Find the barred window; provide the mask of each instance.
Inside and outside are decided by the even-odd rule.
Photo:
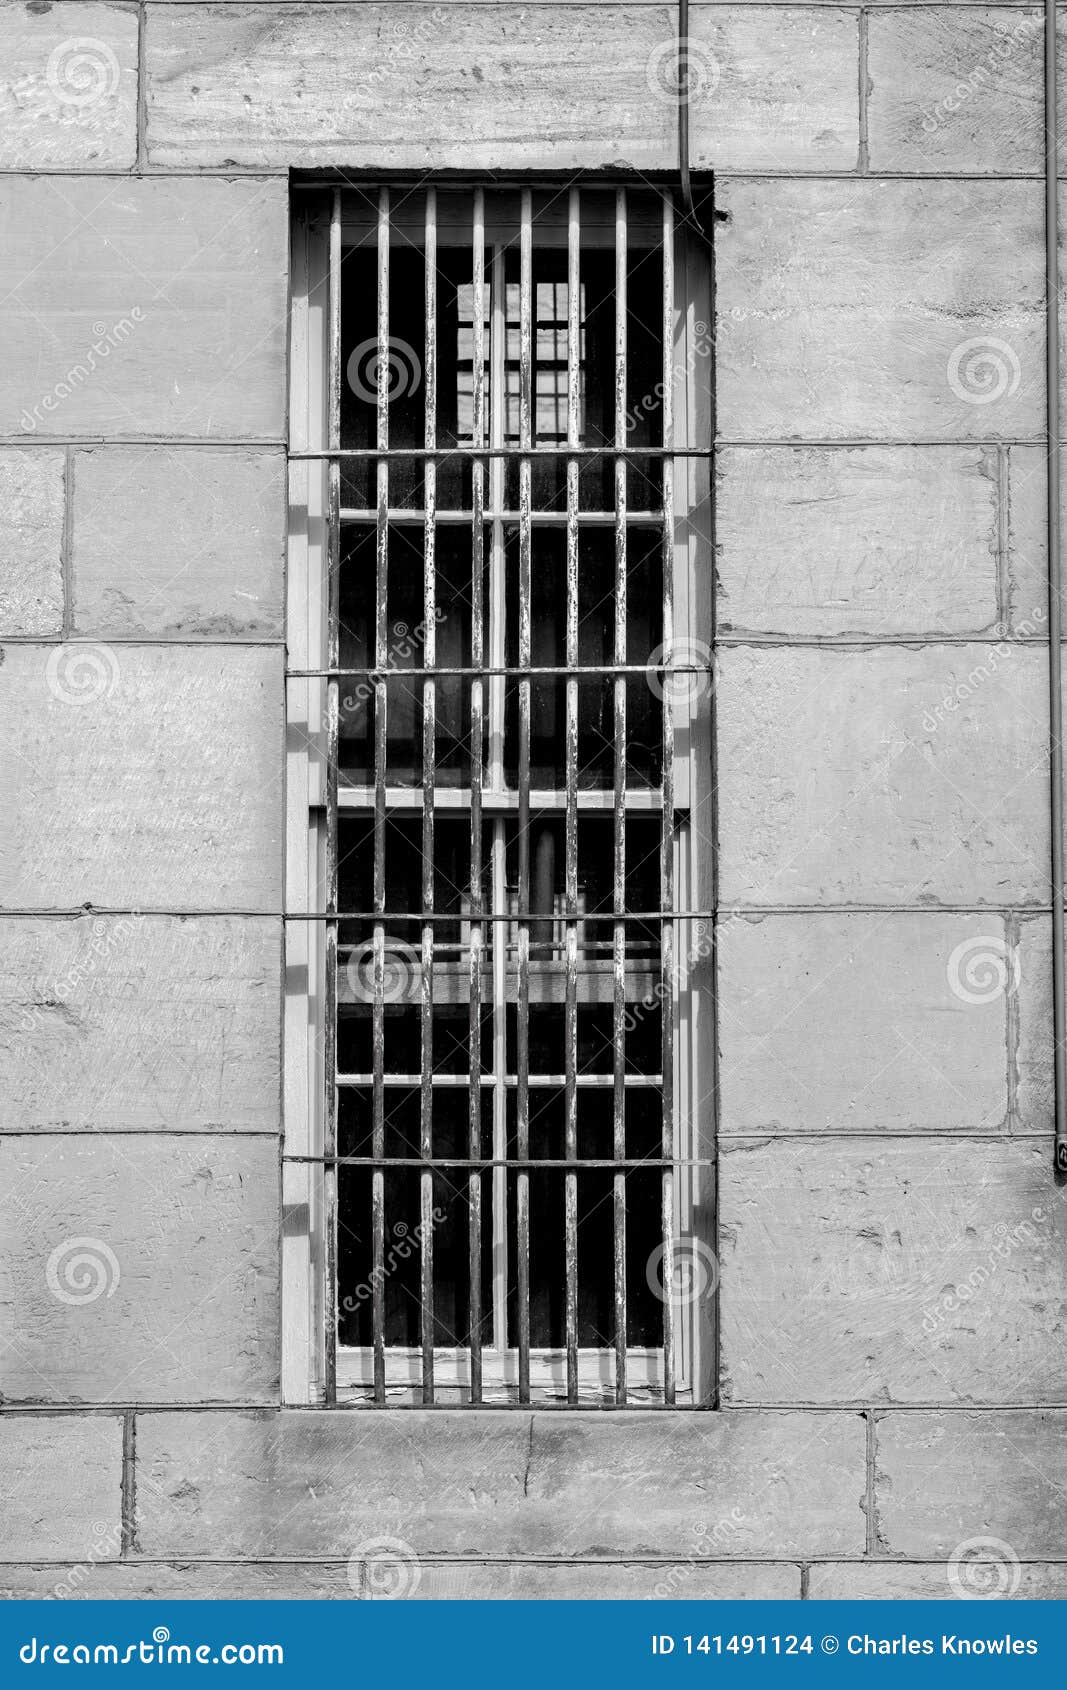
[[[285,1187],[285,1395],[290,1402],[696,1404],[709,1400],[714,1270],[711,783],[710,258],[671,190],[594,181],[573,184],[308,187],[293,238]]]

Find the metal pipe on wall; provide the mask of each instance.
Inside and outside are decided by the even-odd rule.
[[[1063,720],[1061,642],[1060,459],[1060,408],[1059,301],[1057,157],[1058,149],[1056,0],[1045,0],[1045,211],[1047,323],[1048,559],[1051,842],[1051,869],[1055,1133],[1055,1169],[1067,1175],[1067,999],[1065,995],[1064,918],[1064,796],[1062,742]]]

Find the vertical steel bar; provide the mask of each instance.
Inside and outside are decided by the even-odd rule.
[[[482,876],[483,682],[476,674],[471,683],[470,937],[469,974],[469,1156],[481,1157],[481,992],[484,937]],[[472,216],[472,442],[475,447],[484,445],[485,425],[485,209],[484,190],[474,190]],[[482,1240],[482,1178],[479,1169],[471,1168],[468,1183],[469,1228],[470,1391],[472,1403],[482,1401],[482,1289],[481,1266]],[[471,667],[476,671],[483,665],[484,567],[484,458],[472,461],[472,530]]]
[[[626,445],[627,386],[627,300],[628,234],[626,189],[620,187],[616,192],[615,271],[616,320],[615,325],[614,434],[616,449]],[[613,911],[620,917],[625,913],[626,831],[627,679],[617,674],[614,685]],[[626,1154],[625,1094],[626,924],[621,918],[613,926],[613,1155],[622,1162]],[[625,1404],[627,1395],[626,1182],[622,1171],[613,1177],[614,1280],[616,1404]],[[625,459],[617,456],[614,466],[615,522],[615,603],[614,662],[627,663],[627,467]]]
[[[673,412],[674,319],[674,214],[670,191],[663,194],[663,315],[662,324],[663,356],[662,443],[666,451],[662,465],[663,534],[662,557],[663,613],[662,644],[663,677],[662,810],[660,879],[662,1083],[663,1132],[662,1153],[666,1164],[662,1170],[663,1383],[665,1404],[675,1402],[674,1217],[674,1170],[669,1164],[675,1153],[674,1114],[674,969],[675,965],[674,898],[674,796],[673,785],[674,737],[673,706],[674,679],[669,669],[673,662],[674,564],[674,459],[668,454],[674,443]]]
[[[328,1406],[336,1403],[336,1368],[338,1301],[337,1268],[337,1165],[329,1159],[337,1154],[337,1041],[339,680],[333,676],[326,683],[325,760],[325,899],[324,950],[325,956],[324,1103],[325,1313],[324,1391]],[[329,246],[327,414],[327,443],[331,452],[340,448],[341,319],[340,282],[342,251],[341,190],[333,190]],[[327,669],[339,668],[340,506],[340,460],[334,456],[328,464],[327,603]]]
[[[529,1108],[530,784],[531,684],[529,678],[518,681],[518,894],[517,1115],[516,1154],[522,1161],[529,1157]],[[532,444],[533,384],[532,192],[526,187],[520,197],[520,345],[519,450],[528,453]],[[521,1166],[516,1175],[517,1321],[519,1402],[530,1401],[530,1205],[528,1168]],[[528,669],[531,661],[531,459],[524,455],[519,465],[518,667]]]
[[[577,803],[578,742],[578,680],[570,674],[566,679],[565,740],[565,894],[566,924],[565,973],[565,1156],[569,1162],[577,1160],[577,1000],[578,826]],[[580,446],[581,311],[580,306],[580,197],[578,187],[570,188],[568,200],[567,323],[567,445]],[[571,1404],[578,1400],[578,1204],[577,1173],[569,1170],[565,1174],[565,1323],[567,1398]],[[567,514],[566,535],[566,663],[569,670],[578,663],[578,459],[567,458],[566,483]]]
[[[504,819],[498,816],[492,823],[491,874],[493,913],[497,916],[492,931],[493,1028],[492,1091],[492,1140],[495,1163],[492,1176],[492,1326],[494,1351],[503,1360],[507,1347],[508,1243],[507,1210],[507,1170],[503,1164],[507,1153],[507,977],[508,925],[500,918],[507,912],[506,836]],[[489,467],[491,527],[489,617],[489,664],[493,670],[502,670],[506,663],[506,597],[504,527],[501,516],[505,503],[506,463],[501,453],[506,441],[507,423],[506,361],[507,349],[506,266],[503,244],[493,246],[490,264],[490,389],[489,444],[495,451]],[[489,681],[489,715],[488,728],[490,787],[496,794],[504,791],[505,678],[498,672]]]
[[[428,449],[436,446],[437,326],[437,190],[431,186],[426,192],[424,250],[425,275],[424,444]],[[420,1173],[420,1286],[423,1402],[434,1402],[434,1200],[432,1171],[427,1166]],[[429,1164],[433,1153],[433,989],[434,929],[432,921],[423,921],[421,937],[421,1021],[420,1156]],[[425,914],[434,909],[434,813],[436,742],[436,683],[429,675],[423,679],[422,802],[422,904]],[[429,671],[436,662],[436,462],[428,457],[424,469],[424,556],[423,663]]]
[[[384,1099],[385,822],[386,818],[387,684],[381,672],[375,683],[373,870],[373,979],[372,1046],[373,1076],[372,1125],[373,1156],[379,1160],[385,1157]],[[388,188],[380,189],[377,238],[377,446],[380,453],[388,450],[390,209]],[[372,1309],[374,1398],[379,1404],[385,1401],[385,1313],[384,1306],[385,1170],[377,1165],[372,1172]],[[383,672],[388,662],[387,637],[389,462],[381,456],[377,461],[375,620],[375,666]]]

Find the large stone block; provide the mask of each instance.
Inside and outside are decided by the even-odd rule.
[[[153,7],[148,28],[148,145],[151,162],[172,165],[338,165],[390,168],[609,167],[670,168],[674,162],[677,85],[676,20],[665,5],[513,7],[483,3],[409,6],[371,5],[290,7]],[[853,168],[858,150],[858,28],[855,14],[843,9],[772,9],[741,6],[694,8],[691,21],[690,104],[694,161],[717,168]]]
[[[278,1380],[278,1145],[274,1139],[95,1135],[90,1137],[0,1138],[4,1254],[0,1261],[0,1312],[6,1341],[0,1349],[0,1391],[14,1401],[156,1402],[272,1400]]]
[[[416,1595],[419,1600],[498,1600],[521,1601],[563,1600],[662,1601],[793,1600],[800,1598],[800,1567],[790,1564],[670,1562],[625,1563],[616,1561],[512,1562],[463,1562],[426,1560],[420,1564]],[[372,1600],[381,1585],[381,1573],[372,1561],[368,1565],[363,1594]]]
[[[567,168],[617,163],[649,168],[666,165],[674,143],[676,93],[656,83],[655,68],[672,43],[673,24],[663,7],[623,6],[612,17],[596,9],[533,7],[518,17],[509,5],[410,5],[402,10],[388,4],[278,8],[255,4],[236,10],[198,6],[156,8],[150,13],[147,40],[148,152],[152,164],[288,167],[293,164],[432,168],[548,165]]]
[[[968,1576],[962,1563],[953,1582],[949,1562],[895,1562],[884,1558],[867,1562],[813,1564],[809,1569],[808,1596],[810,1600],[840,1600],[859,1601],[882,1600],[960,1600],[959,1584]],[[1014,1568],[1008,1560],[1006,1580],[995,1564],[988,1564],[989,1594],[1017,1600],[1067,1600],[1067,1566],[1060,1564],[1027,1564]],[[979,1579],[985,1576],[980,1566]]]
[[[6,646],[0,670],[0,704],[6,724],[0,758],[6,802],[0,815],[0,898],[8,909],[70,908],[86,902],[116,909],[277,909],[280,895],[282,726],[282,666],[280,653],[261,649],[73,644]]]
[[[0,1600],[346,1600],[390,1598],[394,1577],[406,1576],[406,1594],[421,1600],[705,1600],[798,1599],[800,1591],[800,1567],[786,1563],[640,1563],[612,1561],[556,1562],[424,1560],[405,1570],[401,1560],[388,1561],[385,1549],[376,1557],[328,1562],[262,1562],[108,1563],[91,1559],[77,1565],[0,1566]]]
[[[1045,901],[1048,895],[1047,659],[1037,647],[978,644],[850,650],[725,649],[719,653],[717,688],[722,899],[727,904],[885,903],[894,904],[1007,904]]]
[[[360,1411],[340,1415],[290,1410],[279,1414],[151,1415],[138,1420],[138,1542],[146,1556],[357,1555],[384,1535],[401,1540],[413,1558],[436,1555],[630,1558],[645,1555],[709,1558],[860,1552],[864,1541],[865,1433],[861,1416],[846,1414],[579,1415],[530,1416],[503,1411],[453,1415]]]
[[[1043,12],[988,5],[963,11],[949,5],[871,12],[868,25],[868,120],[870,169],[875,172],[896,171],[935,175],[943,172],[1036,173],[1043,168]]]
[[[720,628],[815,637],[855,634],[894,636],[910,633],[977,633],[992,628],[998,617],[998,513],[996,452],[988,448],[803,448],[723,448],[717,457],[718,489],[716,520]]]
[[[77,634],[278,638],[283,630],[282,584],[286,515],[285,461],[281,454],[230,449],[142,447],[95,449],[74,454],[72,543],[73,625]]]
[[[694,164],[708,169],[782,171],[856,168],[859,136],[858,61],[858,15],[848,10],[743,6],[694,6],[691,12],[688,55],[690,146]],[[674,65],[670,26],[664,33],[666,64]]]
[[[354,1600],[357,1594],[349,1584],[347,1563],[221,1563],[217,1561],[167,1564],[138,1562],[108,1563],[90,1557],[73,1565],[0,1565],[0,1600],[49,1600],[138,1601],[209,1600],[242,1601],[285,1600]]]
[[[268,919],[111,916],[73,919],[0,918],[0,1131],[277,1130],[279,1125],[280,922]]]
[[[62,630],[63,612],[62,554],[64,518],[64,454],[54,450],[13,449],[0,452],[0,637],[58,634]]]
[[[1062,1505],[1061,1478],[1067,1453],[1067,1413],[1050,1409],[1019,1410],[1012,1412],[887,1414],[877,1424],[875,1499],[880,1540],[890,1554],[949,1561],[976,1538],[987,1544],[1004,1569],[1000,1588],[1006,1589],[1013,1576],[1012,1557],[1024,1560],[1067,1559],[1067,1522]]]
[[[721,1131],[727,1134],[753,1132],[991,1131],[1003,1126],[1007,1110],[1007,1004],[1016,966],[1001,917],[923,914],[823,914],[726,919],[718,937]]]
[[[1063,1398],[1067,1387],[1064,1347],[1067,1323],[1067,1196],[1053,1185],[1049,1141],[936,1141],[913,1139],[875,1143],[835,1139],[723,1145],[720,1160],[721,1311],[724,1389],[729,1401],[861,1401],[1003,1403]]]
[[[137,148],[137,6],[112,2],[54,5],[8,3],[0,11],[0,61],[4,66],[4,80],[0,87],[0,167],[6,170],[125,169],[135,164]]]
[[[1017,1074],[1016,1114],[1018,1126],[1025,1131],[1051,1132],[1054,1124],[1054,1046],[1052,992],[1052,924],[1050,915],[1023,920],[1020,924],[1018,951],[1018,1005],[1017,1045],[1014,1055]]]
[[[1009,449],[1008,587],[1011,607],[1011,625],[1014,632],[1023,637],[1048,637],[1048,509],[1047,456],[1045,448],[1021,446]],[[1061,451],[1061,521],[1067,523],[1067,452]]]
[[[8,234],[0,250],[0,334],[7,351],[0,372],[0,433],[11,436],[158,435],[280,439],[284,435],[288,248],[287,197],[284,182],[154,177],[105,181],[79,176],[0,179],[0,215]]]
[[[123,1432],[121,1419],[112,1415],[6,1415],[0,1416],[0,1504],[4,1518],[3,1551],[6,1560],[69,1558],[75,1562],[91,1559],[117,1559],[121,1548],[121,1477]],[[8,1581],[0,1571],[0,1587]]]
[[[718,199],[729,220],[717,228],[717,419],[723,439],[977,439],[1039,436],[1044,426],[1044,246],[1040,198],[1028,181],[780,181],[721,183]]]

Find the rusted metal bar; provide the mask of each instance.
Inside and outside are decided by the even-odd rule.
[[[372,1139],[375,1157],[385,1157],[384,1072],[385,826],[386,818],[387,682],[379,678],[375,684],[374,748],[373,895],[374,910],[373,957],[372,1049],[374,1078],[372,1102]],[[390,248],[389,192],[384,187],[379,194],[377,272],[377,444],[383,450],[388,447],[389,319],[389,270]],[[372,1313],[374,1396],[378,1403],[385,1401],[385,1169],[377,1169],[372,1176]],[[389,464],[380,458],[377,465],[377,507],[375,601],[375,664],[382,670],[387,664],[388,532]]]
[[[673,1066],[674,1060],[674,983],[675,954],[673,922],[661,920],[661,931],[662,1150],[665,1160],[675,1155]],[[673,1405],[676,1395],[675,1362],[674,1259],[675,1236],[673,1167],[665,1167],[662,1173],[663,1401]],[[670,193],[663,194],[662,429],[665,448],[673,443],[674,289],[674,211]],[[662,817],[660,879],[662,912],[672,911],[674,901],[674,728],[671,689],[664,685],[662,719]],[[669,457],[663,463],[663,533],[662,566],[663,610],[662,643],[665,663],[670,664],[673,652],[674,576],[674,465]]]
[[[518,1167],[537,1170],[614,1169],[620,1165],[615,1158],[564,1158],[518,1157],[496,1158],[492,1156],[474,1157],[435,1157],[430,1160],[432,1168],[475,1168],[487,1170],[500,1166],[512,1169]],[[292,1154],[282,1157],[286,1161],[321,1164],[330,1160],[339,1165],[369,1167],[384,1165],[390,1168],[420,1168],[425,1165],[422,1156],[381,1158],[338,1155],[332,1158],[310,1155]],[[713,1158],[686,1158],[641,1157],[624,1159],[621,1165],[627,1169],[652,1169],[683,1166],[708,1167],[715,1165]]]
[[[422,528],[425,518],[425,512],[416,505],[389,508],[390,527]],[[341,507],[341,524],[369,526],[376,520],[376,510],[370,507]],[[626,512],[627,527],[659,528],[661,511],[636,508]],[[537,530],[564,527],[566,523],[566,511],[541,511],[531,512],[531,526]],[[466,509],[446,509],[435,512],[439,526],[469,526],[470,514]],[[582,511],[583,527],[614,527],[616,519],[613,511]],[[503,523],[517,524],[521,514],[517,508],[491,507],[492,514]]]
[[[400,1092],[418,1090],[421,1082],[421,1074],[391,1073],[386,1076],[385,1089]],[[580,1071],[576,1083],[580,1089],[614,1089],[613,1074]],[[431,1077],[434,1089],[466,1089],[469,1082],[467,1074],[436,1073]],[[535,1072],[529,1076],[528,1085],[533,1088],[558,1089],[565,1083],[564,1075]],[[626,1075],[626,1085],[628,1089],[660,1090],[659,1074]],[[372,1074],[338,1074],[336,1083],[339,1087],[366,1088],[374,1082]],[[482,1089],[490,1089],[496,1083],[491,1073],[482,1073],[481,1080]],[[506,1083],[514,1090],[517,1085],[516,1076],[509,1076]]]
[[[621,672],[614,678],[613,911],[621,918],[625,915],[626,830],[627,680]],[[627,412],[627,205],[625,188],[616,192],[614,432],[616,448],[624,446]],[[619,918],[613,928],[613,1144],[616,1163],[624,1163],[626,1153],[625,1084],[626,922]],[[616,1402],[622,1406],[627,1399],[626,1183],[624,1173],[616,1170],[613,1181],[613,1254],[616,1384]],[[614,469],[615,530],[615,596],[614,661],[621,666],[627,663],[627,467],[624,459],[616,458]]]
[[[577,1009],[578,819],[577,796],[578,764],[578,680],[569,673],[565,693],[565,774],[566,796],[565,837],[565,908],[567,917],[565,955],[565,1149],[568,1160],[577,1159]],[[568,194],[567,364],[567,443],[576,447],[580,441],[581,317],[580,300],[580,193],[576,186]],[[565,1331],[568,1402],[578,1401],[578,1193],[576,1172],[565,1173]],[[566,534],[566,662],[570,669],[578,663],[578,460],[570,456],[566,466],[567,529]]]
[[[492,1345],[498,1359],[507,1351],[508,1269],[508,1230],[507,1223],[508,1177],[503,1164],[507,1149],[507,974],[508,928],[499,924],[492,929],[492,1140],[494,1157],[501,1160],[492,1173],[492,1244],[491,1257]],[[491,666],[502,667],[506,660],[506,571],[504,529],[500,514],[504,504],[506,462],[495,457],[489,463],[489,504],[492,516],[489,568],[489,655]],[[493,248],[490,269],[490,394],[489,439],[495,447],[503,444],[507,436],[506,356],[507,352],[506,287],[506,261],[503,246]],[[505,679],[496,674],[489,681],[489,784],[494,793],[503,792],[505,773]],[[506,838],[504,816],[497,814],[491,822],[491,899],[494,910],[507,909]]]
[[[631,922],[665,922],[710,921],[718,912],[711,908],[692,910],[664,911],[658,908],[653,910],[629,910],[626,918]],[[291,921],[374,921],[375,911],[341,911],[334,915],[330,911],[314,912],[285,911],[284,919]],[[404,919],[408,921],[438,921],[455,923],[455,913],[411,910],[405,912]],[[583,925],[598,922],[614,922],[618,919],[613,911],[587,911],[581,917]],[[478,916],[479,925],[494,921],[514,921],[511,912],[493,912],[483,907]],[[753,906],[742,910],[730,910],[731,914],[760,914],[760,907]],[[243,910],[223,913],[249,914],[258,913]],[[192,910],[184,913],[194,916],[199,912]]]
[[[519,1160],[529,1156],[529,1116],[530,792],[531,685],[528,675],[531,655],[531,450],[533,405],[532,193],[524,188],[520,208],[520,316],[519,465],[518,659],[520,675],[518,699],[518,998],[516,1031],[517,1101],[516,1153]],[[530,1401],[530,1208],[528,1171],[516,1173],[516,1266],[518,1377],[519,1402]]]
[[[388,665],[375,665],[354,669],[287,670],[286,678],[364,677],[372,678],[385,674],[408,680],[432,673],[437,677],[471,677],[486,678],[498,675],[510,677],[534,677],[601,676],[619,674],[633,674],[647,677],[676,674],[711,674],[713,666],[710,662],[700,663],[691,662],[679,664],[643,664],[609,663],[596,665],[510,666],[450,667],[405,667],[401,671]],[[662,515],[657,515],[657,523],[662,523]]]
[[[401,447],[380,452],[374,448],[351,448],[315,451],[295,451],[288,454],[291,462],[336,458],[342,460],[357,459],[416,460],[459,456],[480,460],[496,457],[510,458],[514,456],[514,447],[491,448],[456,444],[432,449]],[[613,444],[597,445],[579,445],[574,449],[568,444],[547,446],[533,446],[529,455],[536,459],[575,457],[584,461],[605,457],[615,458],[618,454]],[[709,458],[714,454],[711,447],[662,446],[650,445],[624,448],[622,454],[625,458],[641,459],[684,458]]]
[[[337,1009],[339,681],[333,676],[327,680],[325,730],[325,881],[326,921],[324,932],[325,989],[324,994],[324,1094],[323,1143],[326,1156],[337,1156]],[[331,446],[340,445],[341,318],[340,301],[342,251],[341,193],[338,188],[332,196],[329,252],[327,409],[327,437]],[[327,1406],[336,1404],[336,1362],[338,1314],[337,1255],[338,1202],[336,1164],[329,1166],[324,1176],[325,1274],[324,1299],[325,1315],[324,1392]],[[340,462],[333,458],[328,466],[327,562],[327,668],[334,669],[339,665],[340,509]]]
[[[472,1158],[481,1152],[481,993],[484,929],[479,919],[483,911],[482,879],[483,685],[479,672],[471,682],[471,774],[469,1012],[469,1141]],[[472,435],[474,447],[484,443],[485,425],[484,319],[485,315],[485,219],[484,190],[474,191],[472,219]],[[472,1403],[482,1400],[482,1296],[481,1273],[482,1233],[482,1187],[480,1174],[472,1174],[468,1186],[469,1228],[470,1391]],[[471,641],[472,667],[480,672],[483,664],[484,566],[484,462],[476,457],[472,463],[472,550]]]
[[[425,199],[425,286],[424,437],[427,448],[436,443],[437,310],[437,210],[436,189],[429,187]],[[434,1402],[434,1205],[432,1172],[425,1166],[420,1175],[420,1286],[423,1402]],[[421,931],[420,1060],[420,1151],[424,1162],[429,1163],[433,1152],[433,994],[434,924],[423,922]],[[436,754],[436,682],[430,675],[423,680],[422,803],[422,900],[425,909],[434,909],[434,797]],[[427,669],[432,670],[436,659],[436,459],[427,459],[424,471],[425,483],[423,653]]]

